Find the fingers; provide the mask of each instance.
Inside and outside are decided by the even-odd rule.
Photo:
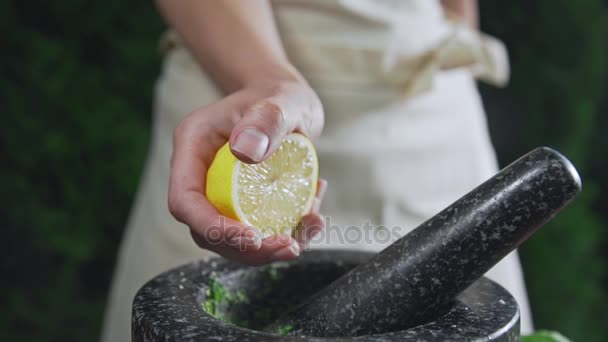
[[[325,220],[320,214],[316,213],[310,213],[303,217],[301,223],[297,228],[295,234],[295,239],[299,245],[301,250],[305,250],[307,248],[308,244],[313,238],[315,236],[325,228]]]
[[[297,228],[294,235],[297,242],[302,250],[306,249],[307,245],[311,241],[313,237],[325,228],[325,220],[319,213],[321,204],[326,192],[328,182],[324,179],[319,179],[317,185],[317,193],[310,213],[302,218],[300,225]]]
[[[286,234],[281,235],[275,235],[263,240],[260,248],[256,250],[242,249],[231,248],[225,244],[213,244],[209,245],[206,241],[202,241],[206,248],[221,255],[227,259],[248,265],[255,266],[266,264],[275,261],[285,261],[298,257],[301,251],[300,245],[291,237]],[[197,233],[192,233],[193,238],[198,244],[200,238]]]
[[[244,224],[221,215],[213,207],[202,194],[195,192],[189,192],[181,196],[181,198],[172,207],[171,211],[178,221],[182,222],[188,225],[195,242],[201,247],[215,251],[221,248],[233,250],[235,252],[259,250],[262,246],[261,234],[256,228],[248,226]]]
[[[209,243],[210,239],[201,239],[199,233],[193,233],[193,237],[199,246],[215,252],[231,260],[245,264],[254,266],[261,265],[276,261],[286,261],[297,257],[306,247],[309,241],[318,233],[325,228],[325,221],[314,207],[310,214],[305,215],[296,229],[293,237],[286,234],[272,236],[261,241],[261,245],[258,249],[251,245],[251,240],[242,240],[241,244],[221,243]],[[315,201],[320,206],[322,200],[325,194],[327,187],[327,181],[323,179],[319,179],[317,187],[317,194]],[[212,238],[211,241],[216,242]]]
[[[208,115],[204,110],[194,113],[187,118],[175,129],[173,143],[173,152],[171,160],[171,170],[169,182],[168,201],[169,212],[179,221],[189,226],[193,234],[197,236],[196,240],[200,247],[215,244],[222,244],[238,251],[245,244],[249,250],[259,249],[261,245],[261,235],[256,229],[221,215],[217,211],[208,201],[204,195],[205,191],[207,170],[212,161],[216,151],[224,144],[226,140],[208,127],[200,118]]]
[[[236,124],[232,132],[230,139],[231,150],[235,156],[244,162],[251,163],[258,163],[274,152],[286,135],[292,132],[296,131],[313,138],[319,135],[323,124],[323,109],[317,96],[309,87],[300,84],[279,86],[272,96],[257,101],[252,105],[245,108],[241,118]]]

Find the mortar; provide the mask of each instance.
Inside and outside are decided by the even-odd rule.
[[[581,188],[580,179],[571,163],[556,151],[546,148],[539,148],[529,153],[378,254],[352,251],[308,251],[294,261],[253,268],[218,259],[196,262],[168,271],[153,279],[140,290],[134,299],[132,324],[134,341],[284,341],[299,340],[322,341],[492,341],[517,341],[519,337],[519,313],[516,301],[504,288],[481,276],[501,259],[518,246],[571,201]]]

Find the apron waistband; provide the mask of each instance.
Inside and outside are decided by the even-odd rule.
[[[416,56],[397,56],[389,66],[386,62],[386,52],[381,49],[346,46],[318,43],[311,39],[284,37],[284,46],[295,65],[312,84],[331,84],[355,86],[388,86],[398,88],[405,99],[429,90],[432,86],[433,76],[439,71],[460,68],[469,68],[477,79],[498,87],[503,87],[508,83],[510,71],[507,50],[500,40],[472,29],[458,22],[452,22],[450,34],[429,50]],[[175,30],[169,29],[160,39],[159,48],[163,55],[176,48],[184,48],[181,39]]]

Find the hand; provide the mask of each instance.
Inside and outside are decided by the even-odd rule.
[[[296,79],[265,84],[250,85],[213,104],[196,110],[183,119],[174,132],[168,202],[170,211],[177,220],[189,226],[192,237],[199,246],[217,253],[232,260],[251,265],[260,265],[274,261],[291,259],[297,257],[308,241],[326,225],[318,211],[326,186],[326,181],[319,180],[317,197],[310,213],[304,217],[298,227],[295,239],[287,235],[275,236],[262,240],[258,229],[220,215],[205,197],[206,177],[207,171],[217,151],[228,141],[234,155],[245,163],[258,163],[273,153],[286,135],[295,131],[314,139],[320,134],[323,124],[323,109],[318,97],[305,81]]]

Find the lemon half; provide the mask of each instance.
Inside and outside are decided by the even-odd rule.
[[[285,137],[276,151],[264,161],[258,164],[248,164],[240,161],[232,154],[228,142],[218,151],[208,171],[206,187],[206,196],[221,214],[257,228],[261,231],[264,237],[285,233],[292,234],[302,217],[311,210],[317,189],[318,169],[318,159],[312,142],[302,134],[292,133]]]

